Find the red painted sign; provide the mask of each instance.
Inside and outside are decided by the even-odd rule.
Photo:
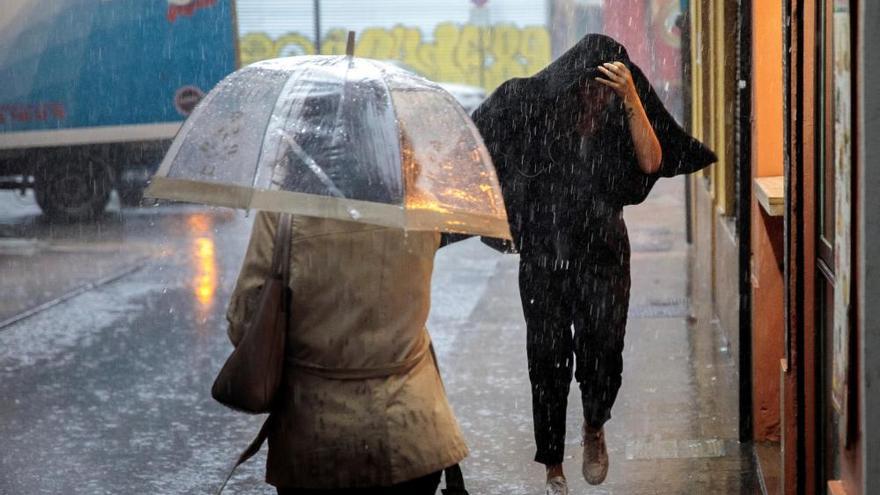
[[[195,107],[201,100],[204,96],[204,92],[199,88],[195,86],[185,86],[178,89],[175,94],[174,103],[176,110],[183,116],[187,116],[191,114]]]
[[[218,0],[168,0],[168,8],[166,16],[169,22],[175,22],[179,16],[184,16],[190,17],[198,10],[214,6]]]
[[[631,60],[641,68],[667,105],[676,105],[681,93],[681,69],[680,32],[675,24],[680,8],[679,0],[603,0],[603,16],[604,32],[616,39],[626,47]]]
[[[42,103],[24,104],[0,104],[0,125],[15,122],[19,123],[30,122],[42,122],[52,120],[63,120],[66,116],[66,111],[64,105],[58,102],[40,102]]]

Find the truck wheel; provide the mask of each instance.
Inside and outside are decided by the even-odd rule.
[[[93,218],[102,213],[109,200],[112,187],[110,175],[106,167],[90,160],[86,159],[81,162],[64,164],[60,163],[49,164],[36,174],[34,187],[35,199],[45,214],[53,218],[68,220],[80,220]]]
[[[138,207],[143,199],[143,195],[153,171],[149,167],[133,165],[129,165],[116,170],[115,177],[115,185],[120,201],[121,206],[126,207]]]
[[[121,206],[126,207],[138,207],[141,203],[145,189],[137,186],[127,186],[123,187],[117,187],[117,193],[118,193]]]

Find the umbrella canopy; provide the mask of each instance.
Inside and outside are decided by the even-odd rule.
[[[509,238],[508,224],[498,181],[489,155],[474,124],[453,97],[436,84],[398,68],[377,61],[346,56],[302,56],[260,61],[231,74],[207,95],[183,125],[146,193],[150,197],[357,221],[414,230],[435,230]]]

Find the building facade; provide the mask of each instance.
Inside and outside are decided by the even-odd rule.
[[[691,177],[694,280],[711,290],[714,313],[740,359],[741,437],[753,441],[768,493],[803,494],[867,494],[880,492],[878,453],[878,341],[878,207],[873,185],[878,185],[877,61],[869,48],[879,41],[869,27],[880,20],[878,3],[859,0],[809,0],[739,1],[706,0],[689,4],[690,124],[692,131],[718,150],[722,160],[704,175]]]

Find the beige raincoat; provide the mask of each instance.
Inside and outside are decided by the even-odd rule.
[[[437,370],[429,351],[430,338],[424,324],[428,315],[434,254],[439,244],[439,234],[410,232],[357,223],[294,216],[291,253],[292,319],[288,335],[286,372],[279,409],[271,415],[266,481],[278,487],[327,488],[386,486],[421,477],[460,462],[468,451],[447,399]],[[254,310],[259,288],[270,271],[278,213],[257,213],[250,243],[228,310],[229,334],[234,345],[240,340],[244,325]]]

